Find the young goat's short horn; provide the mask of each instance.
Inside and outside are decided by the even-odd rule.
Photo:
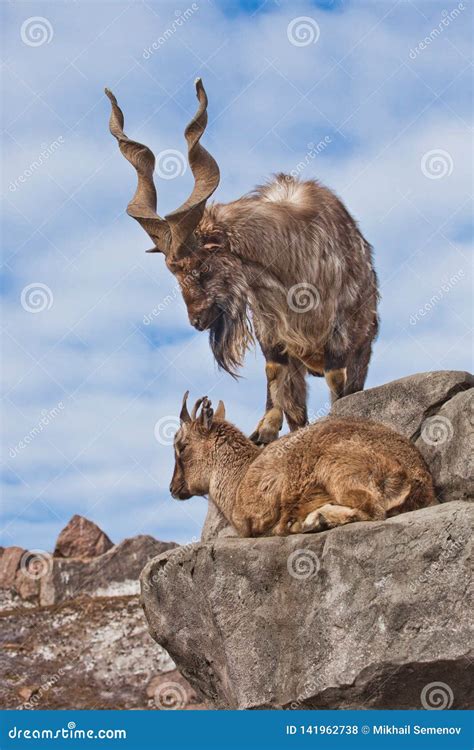
[[[191,420],[193,421],[196,419],[198,410],[206,397],[202,397],[196,401],[192,410],[191,415]]]
[[[202,407],[200,417],[201,424],[207,429],[210,429],[213,419],[214,413],[211,402],[206,396],[202,403]]]

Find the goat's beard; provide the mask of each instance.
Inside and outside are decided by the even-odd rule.
[[[220,313],[216,318],[210,328],[209,339],[211,349],[219,367],[229,373],[232,377],[237,378],[237,370],[242,366],[245,353],[254,340],[250,320],[248,315],[246,302],[242,301],[234,314],[220,306]]]

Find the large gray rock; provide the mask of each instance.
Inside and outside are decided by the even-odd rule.
[[[425,459],[432,474],[438,500],[445,502],[450,500],[469,499],[474,498],[474,473],[472,457],[474,452],[474,377],[465,371],[436,371],[417,374],[345,397],[333,405],[330,415],[363,417],[385,424],[414,441]]]
[[[458,393],[440,407],[436,414],[430,417],[423,423],[420,435],[416,440],[416,444],[426,461],[433,477],[438,499],[444,502],[452,500],[472,500],[474,496],[474,388],[467,391]]]
[[[429,417],[434,415],[443,405],[457,394],[474,387],[474,378],[470,373],[463,371],[433,371],[408,376],[392,382],[347,396],[337,401],[331,409],[331,414],[339,416],[362,416],[385,424],[411,439],[416,439],[420,433],[422,423]]]
[[[474,507],[466,502],[454,502],[400,515],[383,522],[359,523],[312,535],[251,539],[226,538],[170,550],[148,563],[141,576],[142,600],[152,636],[172,657],[182,674],[210,705],[219,708],[421,708],[430,698],[431,683],[442,682],[446,703],[455,708],[473,707],[473,697],[468,668],[472,657],[469,596],[471,543],[470,538]]]
[[[213,539],[238,536],[235,530],[222,513],[210,499],[208,505],[208,509],[201,533],[201,541],[205,542]]]

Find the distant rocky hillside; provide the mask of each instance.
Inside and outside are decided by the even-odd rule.
[[[75,515],[59,536],[53,554],[14,547],[0,548],[0,707],[33,709],[88,708],[118,709],[135,708],[165,709],[175,707],[201,708],[192,689],[177,672],[169,655],[151,639],[138,597],[139,591],[138,577],[145,564],[155,556],[177,545],[156,540],[150,536],[138,536],[114,545],[104,532],[91,521]]]

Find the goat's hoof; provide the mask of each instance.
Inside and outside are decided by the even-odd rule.
[[[278,434],[279,433],[264,427],[263,428],[257,429],[250,435],[249,439],[256,444],[264,446],[272,442],[278,438]]]
[[[324,531],[329,529],[332,528],[332,524],[330,524],[326,518],[322,513],[318,513],[318,530],[320,531]]]

